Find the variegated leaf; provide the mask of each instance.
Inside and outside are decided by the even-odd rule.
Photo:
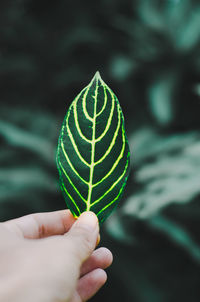
[[[59,139],[57,153],[57,165],[59,172],[61,188],[67,205],[76,218],[84,211],[93,211],[97,215],[100,222],[104,221],[118,204],[123,192],[129,173],[129,160],[130,154],[124,126],[124,120],[120,105],[116,97],[112,91],[103,81],[100,76],[99,72],[97,72],[89,85],[82,90],[72,103],[64,119]]]

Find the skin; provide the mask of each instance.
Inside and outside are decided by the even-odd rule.
[[[0,249],[0,301],[9,302],[71,302],[79,302],[86,301],[92,297],[102,286],[106,281],[107,277],[104,269],[111,265],[112,261],[112,254],[107,248],[95,248],[99,240],[99,227],[97,218],[95,214],[91,212],[85,212],[76,220],[68,210],[54,212],[34,214],[29,215],[16,219],[0,223],[0,236],[1,240]]]

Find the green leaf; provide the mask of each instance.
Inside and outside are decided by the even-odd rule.
[[[103,81],[98,71],[92,80],[79,94],[72,103],[64,119],[59,139],[57,153],[57,165],[59,172],[60,180],[60,184],[67,206],[76,218],[84,211],[93,211],[98,216],[99,222],[103,222],[110,214],[119,202],[122,196],[129,173],[129,162],[130,154],[124,126],[124,119],[119,102],[113,92]]]

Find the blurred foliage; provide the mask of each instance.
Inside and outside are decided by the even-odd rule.
[[[198,232],[200,224],[200,121],[200,3],[196,0],[140,0],[124,1],[120,0],[84,1],[8,0],[0,2],[0,140],[1,144],[0,161],[0,218],[4,220],[33,212],[54,210],[64,208],[65,204],[58,187],[58,177],[55,166],[55,152],[59,130],[68,105],[91,78],[96,70],[100,70],[104,79],[117,94],[125,115],[132,155],[132,171],[124,198],[119,209],[109,218],[102,231],[102,242],[114,252],[114,264],[108,271],[109,277],[108,285],[91,301],[125,301],[148,302],[199,301],[200,295],[199,285],[200,275],[200,237]]]

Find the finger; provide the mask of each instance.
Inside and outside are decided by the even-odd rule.
[[[75,222],[70,230],[66,235],[67,240],[66,241],[66,242],[69,247],[69,243],[70,245],[71,253],[77,262],[77,266],[81,267],[82,263],[90,256],[95,248],[99,232],[99,226],[97,216],[92,212],[87,211],[81,214],[77,221]]]
[[[102,247],[94,251],[88,260],[82,265],[81,272],[81,276],[82,276],[98,268],[105,269],[111,265],[113,260],[113,257],[111,251],[106,248]]]
[[[78,293],[81,299],[81,301],[86,301],[96,294],[99,289],[104,285],[107,279],[107,275],[105,271],[101,269],[97,269],[93,271],[84,276],[79,280],[77,288]]]
[[[2,223],[6,228],[15,233],[19,236],[25,238],[34,239],[46,237],[54,235],[61,235],[67,232],[71,227],[76,220],[73,216],[69,210],[63,210],[59,211],[44,213],[39,213],[27,215],[20,218],[15,219],[7,221]]]

